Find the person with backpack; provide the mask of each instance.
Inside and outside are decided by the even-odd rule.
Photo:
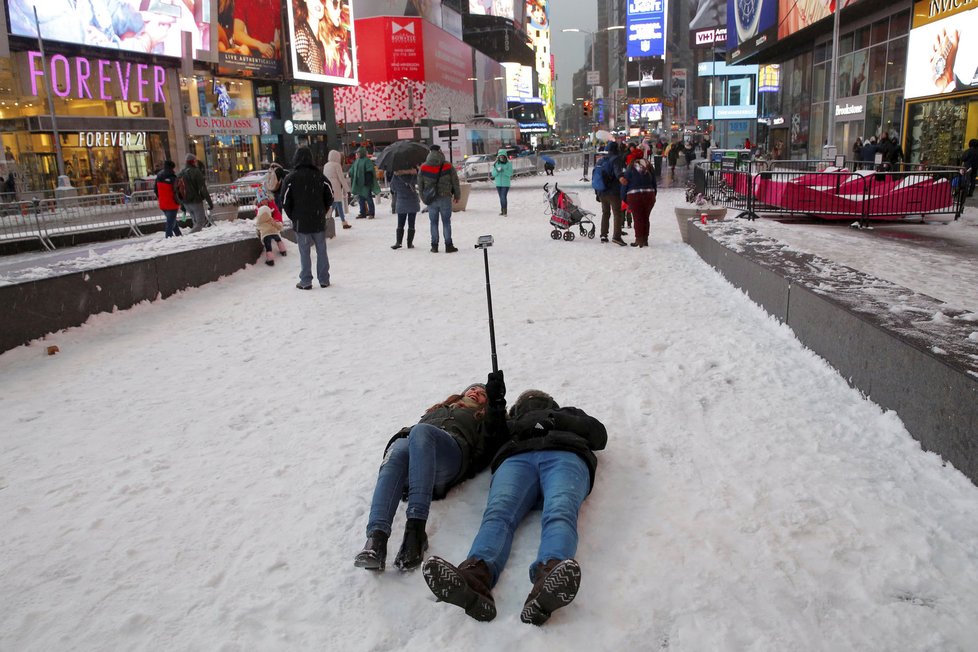
[[[490,171],[490,176],[494,181],[500,203],[500,215],[503,216],[507,215],[508,204],[507,199],[513,173],[513,166],[510,160],[506,149],[499,149],[497,153],[497,158]]]
[[[345,218],[345,208],[344,206],[347,195],[351,192],[349,181],[343,171],[342,164],[342,153],[336,150],[331,150],[328,155],[328,160],[323,169],[323,173],[329,182],[334,192],[333,210],[342,223],[342,228],[347,229],[352,228]]]
[[[634,247],[647,247],[650,227],[650,213],[655,204],[657,195],[657,185],[653,166],[649,160],[644,157],[642,150],[638,149],[632,161],[627,167],[619,180],[621,187],[621,198],[626,204],[633,217],[635,229],[635,241],[630,244]]]
[[[207,214],[204,209],[204,202],[208,204],[208,210],[213,210],[213,202],[206,184],[203,172],[198,166],[196,156],[192,153],[188,153],[185,158],[186,166],[179,174],[175,183],[175,187],[177,198],[187,212],[191,214],[193,221],[192,233],[198,233],[209,221]]]
[[[300,258],[300,268],[299,281],[295,287],[302,290],[312,289],[311,248],[315,246],[317,254],[317,277],[321,288],[330,286],[329,264],[326,246],[326,214],[333,202],[333,193],[330,184],[317,166],[313,164],[312,152],[308,146],[302,146],[297,149],[294,159],[292,172],[283,180],[282,197],[284,210],[292,222],[296,235]]]
[[[598,196],[601,203],[602,211],[600,233],[600,239],[602,243],[608,242],[609,220],[612,214],[614,215],[612,235],[611,241],[620,246],[627,246],[622,237],[622,232],[624,221],[624,214],[621,206],[619,177],[621,177],[624,165],[623,160],[619,152],[619,146],[617,142],[610,142],[608,146],[606,155],[599,166],[595,170],[595,174],[600,175],[600,185],[603,189],[598,191]]]
[[[175,195],[175,190],[174,186],[177,179],[175,171],[175,161],[165,160],[161,171],[157,175],[154,186],[154,193],[158,201],[158,205],[166,219],[165,238],[182,235],[177,219],[177,214],[180,204]]]
[[[357,149],[357,157],[349,172],[351,192],[359,197],[360,213],[356,219],[375,218],[374,194],[379,194],[380,189],[376,166],[368,156],[367,149],[362,146]]]
[[[267,194],[273,198],[277,206],[281,209],[281,196],[280,198],[281,183],[287,174],[283,167],[278,162],[272,162],[266,172],[262,185]]]
[[[452,241],[451,221],[453,201],[458,201],[461,195],[461,191],[458,176],[454,167],[446,161],[439,145],[432,145],[424,164],[420,167],[419,188],[420,196],[427,206],[429,215],[431,238],[431,253],[439,252],[439,233],[438,226],[440,217],[445,241],[445,253],[458,252]]]
[[[430,590],[441,601],[463,608],[468,616],[479,621],[492,621],[497,613],[491,589],[497,583],[510,555],[513,539],[519,524],[532,509],[541,509],[541,536],[536,558],[530,566],[529,574],[532,587],[524,602],[520,617],[522,622],[539,626],[545,623],[555,610],[566,606],[575,598],[580,586],[582,568],[574,558],[578,543],[578,517],[581,506],[593,488],[598,460],[594,452],[604,449],[608,440],[606,427],[597,419],[574,407],[562,407],[546,392],[532,388],[523,392],[511,407],[506,425],[510,439],[501,445],[490,466],[493,475],[482,521],[465,561],[456,566],[434,555],[423,564],[423,576]]]

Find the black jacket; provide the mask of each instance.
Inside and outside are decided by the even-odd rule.
[[[425,413],[418,422],[433,425],[449,433],[458,443],[462,452],[462,462],[459,473],[447,486],[446,490],[477,474],[486,468],[500,446],[509,436],[506,426],[505,401],[494,405],[487,406],[484,418],[478,421],[472,409],[454,406],[436,408]],[[392,437],[385,448],[385,454],[395,440],[408,436],[412,427],[405,427]],[[435,494],[434,499],[444,498],[444,494]]]
[[[593,487],[597,464],[597,458],[592,451],[604,449],[608,440],[605,426],[595,418],[588,415],[582,410],[572,407],[532,410],[507,421],[510,440],[501,446],[491,464],[492,473],[508,458],[524,452],[540,450],[555,450],[568,451],[576,454],[584,460],[590,470],[591,488]]]
[[[295,232],[307,234],[325,231],[327,210],[332,206],[333,200],[332,188],[320,169],[313,164],[311,154],[307,149],[302,148],[297,152],[294,169],[283,181],[281,191],[282,207],[292,221]]]

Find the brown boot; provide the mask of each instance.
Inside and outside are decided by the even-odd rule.
[[[541,625],[546,622],[554,611],[569,604],[575,598],[580,586],[581,572],[579,564],[573,559],[561,561],[554,559],[537,565],[534,572],[535,580],[534,585],[527,597],[521,615],[522,622],[537,625]]]
[[[467,615],[479,621],[486,622],[493,620],[496,615],[496,608],[490,590],[492,578],[490,569],[483,560],[468,558],[457,567],[434,555],[423,564],[423,574],[428,587],[439,600],[464,608]]]

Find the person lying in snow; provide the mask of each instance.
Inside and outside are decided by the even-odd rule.
[[[495,619],[496,611],[491,591],[506,564],[517,526],[531,509],[542,507],[541,538],[537,556],[529,570],[532,586],[521,613],[521,621],[541,626],[554,611],[567,605],[576,597],[581,577],[580,565],[573,559],[578,544],[577,523],[579,509],[593,486],[597,462],[594,451],[604,449],[608,438],[604,425],[578,408],[560,407],[548,393],[534,389],[523,392],[512,406],[507,424],[511,439],[502,445],[491,464],[493,475],[487,503],[480,528],[471,546],[467,559],[457,567],[436,556],[429,558],[423,565],[424,580],[438,599],[463,608],[467,615],[481,622]]]
[[[501,444],[507,440],[505,386],[502,370],[490,373],[486,384],[476,383],[430,407],[415,426],[402,428],[387,444],[374,492],[368,519],[366,544],[354,561],[355,566],[375,571],[384,571],[386,561],[387,545],[399,499],[407,499],[406,523],[403,541],[393,565],[404,572],[419,567],[428,546],[425,528],[432,499],[442,499],[451,488],[485,469]]]

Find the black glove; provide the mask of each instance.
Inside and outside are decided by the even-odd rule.
[[[538,420],[534,427],[534,434],[542,435],[554,429],[555,425],[553,418],[548,418],[544,419]]]
[[[214,209],[214,205],[211,199],[207,201],[208,207],[208,209],[212,211]]]
[[[489,403],[497,403],[505,400],[506,389],[504,379],[503,370],[493,372],[489,373],[486,385],[486,392]]]

